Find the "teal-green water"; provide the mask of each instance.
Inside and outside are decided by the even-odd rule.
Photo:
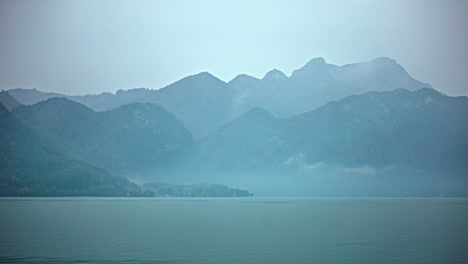
[[[123,198],[1,198],[0,203],[0,262],[5,263],[238,263],[468,263],[468,199],[386,199],[248,198],[243,199]]]

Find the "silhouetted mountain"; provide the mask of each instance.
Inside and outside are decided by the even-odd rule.
[[[135,103],[104,112],[95,112],[82,104],[63,98],[53,98],[31,106],[23,106],[15,109],[14,114],[22,120],[44,134],[49,136],[76,158],[107,169],[113,172],[123,173],[136,172],[147,169],[168,166],[176,160],[186,154],[192,143],[192,136],[179,121],[172,114],[161,107],[154,104],[147,104]]]
[[[288,80],[288,77],[282,72],[276,69],[274,69],[266,73],[266,74],[262,80],[262,81],[267,82],[271,82],[284,81]]]
[[[408,74],[404,68],[393,60],[388,58],[380,58],[367,62],[338,66],[326,63],[323,58],[314,58],[301,68],[293,72],[290,77],[276,69],[269,72],[260,80],[247,75],[239,75],[227,84],[206,72],[184,78],[159,90],[141,89],[134,89],[126,91],[119,90],[116,94],[106,93],[96,95],[74,96],[66,96],[66,98],[79,102],[97,111],[109,110],[132,102],[157,103],[175,114],[193,134],[196,139],[208,136],[227,122],[255,107],[262,107],[278,116],[289,116],[310,111],[332,100],[337,100],[350,95],[373,91],[386,91],[401,88],[413,90],[431,86],[415,80]],[[55,96],[63,96],[57,94],[41,93],[36,90],[15,89],[10,92],[20,103],[29,104]]]
[[[155,103],[162,106],[171,112],[192,132],[195,137],[202,137],[208,135],[233,117],[232,109],[232,101],[233,97],[232,88],[224,82],[206,72],[203,72],[195,75],[186,77],[178,81],[159,90],[139,89],[134,89],[126,91],[119,90],[115,95],[109,94],[103,94],[95,96],[76,96],[67,98],[80,102],[92,108],[97,111],[104,110],[108,110],[122,105],[135,102],[150,103]]]
[[[138,102],[142,102],[145,101],[141,99],[154,92],[155,90],[144,88],[134,88],[136,89],[122,90],[118,90],[115,94],[109,93],[103,93],[96,95],[72,96],[65,96],[69,99],[83,104],[96,111],[104,111],[113,109],[121,106],[127,104]]]
[[[253,88],[257,86],[260,80],[254,77],[245,74],[241,74],[239,75],[238,75],[228,83],[231,87],[233,87],[236,91],[241,90],[241,92],[244,91],[248,91]]]
[[[315,164],[335,164],[346,167],[369,166],[380,168],[395,166],[415,168],[427,171],[436,168],[465,173],[468,169],[465,161],[468,159],[468,97],[450,97],[443,95],[432,89],[427,88],[415,91],[400,89],[389,92],[373,92],[347,97],[337,102],[331,102],[313,111],[287,118],[276,118],[263,109],[256,108],[224,126],[213,138],[205,143],[202,151],[210,157],[203,157],[224,168],[241,169],[271,167],[294,167],[311,166]]]
[[[0,90],[0,104],[1,104],[9,111],[13,110],[12,109],[21,105],[18,101],[7,92],[2,90],[1,92]]]
[[[114,176],[103,170],[83,162],[70,158],[64,150],[46,137],[26,126],[0,105],[0,195],[11,196],[112,196],[139,195],[140,191],[138,187],[123,177]]]
[[[246,110],[258,106],[262,107],[278,116],[288,116],[312,110],[330,101],[340,99],[346,96],[372,91],[386,91],[401,88],[414,90],[431,86],[415,80],[406,72],[404,68],[393,60],[388,58],[380,58],[367,62],[338,66],[326,63],[323,58],[314,58],[300,69],[294,71],[289,78],[277,70],[270,71],[257,85],[250,85],[250,89],[236,96],[242,96],[242,101],[246,104],[242,107]]]
[[[155,90],[145,88],[138,88],[126,90],[118,90],[115,94],[107,92],[94,95],[89,94],[87,95],[68,95],[56,93],[48,93],[40,91],[36,89],[27,89],[15,88],[7,91],[22,104],[27,105],[32,105],[45,100],[56,97],[69,99],[80,103],[96,111],[104,111],[113,109],[123,105],[143,101],[140,99]]]
[[[207,136],[219,127],[225,122],[233,117],[232,108],[233,91],[229,85],[208,73],[204,72],[199,74],[187,77],[152,93],[141,100],[147,102],[153,102],[159,104],[175,114],[190,131],[197,137]]]
[[[31,89],[15,88],[17,89],[12,89],[8,90],[8,93],[12,96],[20,103],[24,105],[30,105],[55,97],[64,97],[64,95],[56,93],[48,93],[40,91],[34,88],[35,89]]]

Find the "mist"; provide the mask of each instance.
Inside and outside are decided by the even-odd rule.
[[[1,0],[0,11],[0,263],[192,264],[223,263],[309,264],[314,263],[468,263],[468,89],[468,36],[468,1],[456,0],[267,1],[109,0]]]
[[[367,61],[384,56],[396,59],[418,80],[422,80],[449,95],[467,95],[466,85],[468,64],[467,40],[465,32],[468,23],[465,17],[468,7],[466,1],[396,1],[386,2],[364,1],[355,2],[341,1],[314,2],[306,1],[256,1],[252,3],[248,1],[203,1],[199,2],[181,1],[72,1],[65,2],[52,0],[37,2],[5,0],[0,3],[0,33],[2,40],[0,47],[1,89],[36,88],[42,91],[74,95],[94,94],[141,87],[159,89],[186,76],[207,70],[227,83],[241,72],[259,78],[275,67],[289,75],[309,58],[324,57],[332,64],[341,65]]]

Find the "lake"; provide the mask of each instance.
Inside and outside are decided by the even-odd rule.
[[[113,198],[0,198],[0,263],[7,263],[216,263],[468,263],[468,199],[442,198],[434,199],[332,198]]]

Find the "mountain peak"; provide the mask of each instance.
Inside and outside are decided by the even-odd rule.
[[[264,76],[263,80],[287,80],[288,78],[284,73],[276,69],[274,69],[270,71]]]
[[[225,82],[216,77],[208,72],[200,72],[200,73],[188,76],[176,82],[177,83],[183,81],[195,80],[206,81],[213,81],[225,83]],[[169,86],[173,85],[171,84],[172,85],[167,85]]]
[[[73,100],[63,97],[53,97],[43,101],[42,101],[31,106],[37,110],[38,109],[42,109],[41,111],[45,109],[54,110],[52,111],[58,112],[77,111],[75,110],[80,109],[81,111],[90,112],[94,112],[93,110],[82,104]]]
[[[212,78],[219,79],[211,74],[211,73],[204,71],[197,74],[191,76],[193,77],[208,78]]]
[[[230,81],[229,82],[229,83],[238,82],[242,82],[246,80],[250,80],[254,81],[258,80],[258,79],[252,76],[245,74],[240,74],[238,75]]]
[[[170,90],[183,88],[183,87],[187,88],[191,88],[201,86],[205,87],[208,86],[222,86],[226,85],[226,83],[211,74],[207,72],[200,72],[200,73],[188,76],[181,79],[161,89],[157,90],[158,92]]]
[[[240,90],[248,90],[253,88],[257,85],[260,80],[252,76],[245,74],[240,74],[230,81],[229,82],[228,84],[235,89]]]
[[[380,58],[376,58],[370,61],[374,63],[387,64],[399,64],[396,62],[397,61],[388,57],[378,57]]]
[[[244,114],[245,116],[250,117],[273,117],[273,116],[270,112],[265,109],[261,107],[255,107],[253,108]]]
[[[311,66],[322,65],[326,64],[326,62],[324,58],[322,57],[312,58],[308,63],[305,63],[307,64],[303,67]]]
[[[292,77],[305,76],[309,75],[312,72],[317,73],[325,71],[330,67],[335,65],[327,64],[325,60],[325,59],[321,57],[317,57],[312,59],[306,63],[303,67],[297,70],[293,71],[292,76]]]

